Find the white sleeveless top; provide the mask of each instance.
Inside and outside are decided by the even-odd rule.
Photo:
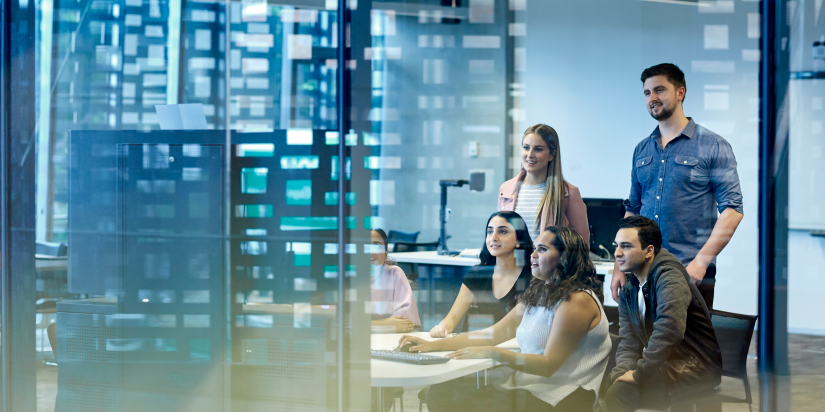
[[[599,389],[608,361],[611,345],[608,329],[608,322],[602,306],[591,291],[585,291],[597,302],[601,314],[599,324],[586,334],[562,366],[550,378],[517,371],[506,382],[501,385],[501,389],[508,390],[521,389],[526,390],[536,397],[554,406],[580,387],[595,392],[597,403]],[[516,334],[521,353],[530,354],[544,354],[552,325],[555,309],[548,309],[541,307],[531,307],[524,314]]]

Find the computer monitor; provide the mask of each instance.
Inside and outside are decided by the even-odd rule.
[[[614,239],[618,228],[617,224],[620,219],[624,217],[625,211],[623,204],[623,199],[593,198],[584,198],[584,202],[587,207],[587,212],[590,229],[590,251],[601,257],[608,257],[612,256]],[[601,245],[604,249],[600,248]]]

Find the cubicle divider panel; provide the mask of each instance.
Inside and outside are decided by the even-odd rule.
[[[334,321],[332,317],[312,316],[308,327],[295,328],[292,315],[275,315],[269,317],[270,324],[245,331],[245,337],[237,342],[242,350],[241,359],[232,365],[232,375],[239,378],[232,381],[232,411],[272,411],[275,404],[279,406],[273,410],[317,411],[334,409],[334,399],[327,396],[335,392],[335,387],[329,387],[331,382],[335,382],[327,357],[334,346],[328,325]]]
[[[337,132],[318,130],[292,130],[267,133],[237,134],[233,137],[231,183],[231,248],[234,294],[249,303],[278,303],[335,304],[337,285],[337,235],[338,221],[336,209],[340,200],[352,204],[359,200],[355,193],[347,194],[344,199],[338,199],[337,186],[338,173]],[[346,218],[346,226],[355,228],[356,217]],[[367,194],[361,192],[360,201],[366,201]],[[352,174],[345,173],[348,181]]]
[[[119,146],[119,225],[121,283],[120,310],[124,315],[122,344],[117,350],[123,351],[124,410],[149,409],[157,411],[177,411],[184,407],[197,407],[202,411],[221,411],[223,368],[222,353],[224,330],[223,314],[224,288],[222,272],[224,265],[223,243],[224,159],[222,144],[128,144]]]
[[[117,316],[104,314],[114,312],[114,308],[98,307],[99,311],[94,308],[83,308],[88,313],[78,313],[66,312],[65,305],[58,304],[57,325],[58,350],[57,361],[59,365],[57,403],[61,412],[86,412],[90,411],[111,412],[123,412],[123,352],[115,350],[110,346],[122,341],[122,330],[120,320]]]
[[[225,131],[207,131],[73,131],[69,133],[68,232],[70,243],[68,262],[69,292],[95,296],[106,295],[115,296],[123,290],[119,258],[121,253],[118,247],[122,233],[118,214],[121,210],[121,158],[129,154],[124,150],[129,145],[180,145],[194,151],[201,145],[224,145],[226,138]],[[147,183],[150,190],[169,190],[174,184],[155,182]],[[148,213],[162,213],[170,208],[150,206],[141,216],[148,218]],[[194,167],[186,170],[186,177],[181,167],[179,180],[196,178]],[[213,211],[210,217],[219,221],[223,212],[222,207]],[[147,171],[153,167],[151,156],[147,156]],[[214,273],[223,274],[223,267],[217,266]],[[179,156],[182,163],[190,160],[184,156]],[[224,181],[221,177],[212,184]],[[152,154],[157,157],[161,152],[157,151]],[[188,179],[186,184],[197,182]],[[189,197],[188,192],[180,198]]]
[[[418,283],[418,304],[423,330],[428,331],[446,317],[459,293],[464,276],[469,272],[470,267],[460,266],[419,264]],[[456,326],[456,331],[462,330],[463,323]]]
[[[230,253],[232,261],[231,306],[232,411],[269,410],[272,404],[283,405],[284,410],[316,410],[335,407],[336,377],[327,375],[329,367],[334,367],[335,344],[330,335],[339,301],[338,290],[338,253],[356,253],[356,244],[339,247],[337,236],[338,224],[337,208],[340,201],[351,206],[368,200],[368,192],[348,193],[340,199],[337,187],[338,179],[352,179],[350,157],[344,160],[347,172],[339,177],[338,132],[319,130],[292,130],[267,133],[238,134],[233,137],[231,181],[230,187],[232,200]],[[347,228],[356,229],[356,217],[348,217],[345,222]],[[312,314],[319,308],[328,312],[322,319]],[[354,275],[355,269],[344,269]]]
[[[338,199],[338,179],[352,180],[353,166],[349,156],[345,156],[345,173],[339,173],[338,132],[315,130],[282,130],[265,133],[232,133],[228,147],[225,131],[71,132],[69,177],[70,290],[89,297],[84,303],[105,302],[106,316],[117,321],[116,337],[106,337],[95,349],[108,356],[116,353],[117,361],[110,368],[119,378],[106,380],[109,401],[118,403],[117,410],[151,407],[155,411],[177,410],[184,405],[199,405],[200,411],[220,410],[229,404],[233,410],[277,404],[292,398],[286,405],[336,405],[337,384],[337,345],[332,335],[337,328],[336,311],[343,310],[338,289],[338,253],[345,253],[347,265],[340,271],[359,284],[348,291],[357,318],[367,317],[363,302],[370,294],[352,291],[367,285],[367,266],[358,269],[348,261],[352,255],[365,253],[369,237],[360,233],[345,245],[338,244],[338,203],[361,213],[344,218],[347,231],[373,228],[368,177]],[[82,319],[99,319],[96,305],[75,305],[67,316],[67,304],[58,305],[60,332]],[[76,373],[85,376],[82,364],[59,369],[59,390],[71,395]],[[299,390],[291,376],[297,373],[322,384],[311,391]],[[248,308],[249,304],[261,304],[278,313],[262,313]],[[368,357],[368,344],[351,349]],[[347,328],[363,329],[359,321],[347,324]],[[71,353],[64,338],[57,347]],[[358,166],[354,172],[369,175],[369,170]],[[266,379],[281,388],[273,392]],[[257,356],[263,353],[268,357],[263,364]],[[323,322],[313,313],[323,311]]]

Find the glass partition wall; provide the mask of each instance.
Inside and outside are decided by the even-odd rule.
[[[580,0],[572,3],[537,0],[371,0],[216,1],[172,0],[23,0],[4,6],[10,13],[11,100],[4,101],[10,143],[4,156],[8,196],[4,247],[3,320],[6,404],[10,410],[111,411],[151,410],[313,411],[419,408],[426,387],[449,378],[411,379],[400,364],[370,362],[371,349],[390,349],[394,333],[428,332],[444,320],[487,238],[485,222],[499,208],[500,186],[523,170],[522,135],[529,126],[544,122],[557,130],[565,180],[578,188],[588,209],[592,259],[603,260],[613,251],[616,206],[629,195],[634,148],[654,130],[640,80],[641,70],[659,63],[675,63],[686,73],[685,115],[727,140],[735,154],[745,216],[717,261],[714,309],[755,316],[758,303],[759,86],[761,21],[760,2],[744,0]],[[790,87],[791,177],[790,242],[803,242],[788,258],[791,270],[821,253],[815,234],[818,210],[816,181],[820,57],[805,57],[822,49],[820,9],[814,2],[794,2],[792,54],[800,58]],[[815,263],[789,277],[789,319],[792,371],[815,369],[819,342],[812,290]],[[759,407],[756,356],[746,359],[747,380],[724,378],[722,389],[744,399],[746,387],[753,388],[752,406]],[[496,321],[473,303],[453,332],[480,330]],[[384,284],[389,272],[398,277],[394,292],[414,311],[396,312]],[[600,262],[609,317],[614,315],[610,262]],[[794,410],[817,410],[814,388],[794,400]],[[155,106],[192,103],[174,116]],[[457,256],[436,256],[439,243]],[[724,404],[724,411],[743,410],[747,405]],[[165,126],[176,118],[187,127]]]
[[[788,407],[792,410],[812,410],[819,407],[821,400],[822,379],[825,374],[825,325],[811,317],[822,290],[814,268],[825,256],[825,216],[821,199],[817,194],[825,181],[825,170],[822,166],[823,131],[825,88],[825,25],[820,4],[804,2],[798,3],[788,2],[787,27],[790,39],[788,77],[782,85],[786,87],[788,96],[787,114],[789,121],[787,133],[788,212],[787,255],[787,328],[789,332],[787,345],[788,379],[780,382],[787,385],[790,394]]]
[[[364,123],[352,118],[339,125],[339,98],[346,83],[349,108],[358,104],[357,73],[368,73],[368,64],[341,75],[341,18],[338,2],[327,2],[103,1],[31,2],[17,11],[36,20],[31,41],[37,100],[32,156],[37,184],[32,185],[37,213],[30,252],[37,267],[29,298],[38,323],[28,330],[33,356],[23,366],[31,375],[18,379],[27,391],[13,394],[31,410],[89,411],[162,410],[320,410],[369,409],[369,316],[370,230],[375,224],[370,204],[370,148],[360,142]],[[346,21],[368,29],[369,7],[353,4]],[[170,116],[160,105],[193,104],[171,115],[186,127],[167,126]],[[348,32],[350,45],[365,45],[366,35]]]

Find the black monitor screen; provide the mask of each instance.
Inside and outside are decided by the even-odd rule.
[[[600,244],[612,254],[614,249],[613,243],[618,227],[618,221],[624,217],[625,211],[623,204],[623,199],[591,198],[584,198],[584,202],[587,207],[587,212],[590,229],[590,248],[592,252],[602,257],[608,257],[608,253],[603,249],[599,248]]]

